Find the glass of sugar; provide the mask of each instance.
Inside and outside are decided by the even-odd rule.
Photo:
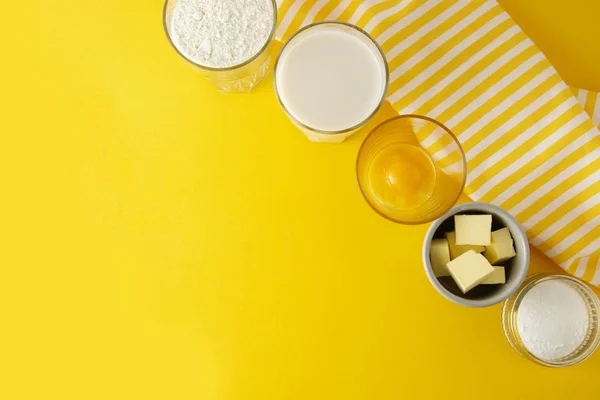
[[[600,300],[590,288],[578,279],[564,275],[539,274],[528,278],[520,289],[504,303],[502,320],[505,336],[513,348],[524,357],[539,364],[550,367],[564,367],[578,364],[592,355],[600,343],[600,329],[599,324]]]
[[[163,24],[168,40],[179,55],[189,63],[197,71],[206,77],[220,92],[229,93],[249,92],[269,74],[270,57],[277,20],[277,6],[275,0],[166,0],[163,11]]]
[[[363,126],[374,116],[385,100],[389,78],[387,62],[384,54],[374,39],[361,29],[351,24],[330,21],[308,25],[294,34],[282,48],[275,64],[274,77],[276,95],[283,109],[292,122],[312,141],[339,143]]]

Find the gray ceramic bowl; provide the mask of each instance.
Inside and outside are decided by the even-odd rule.
[[[425,237],[422,249],[422,260],[428,278],[437,291],[448,299],[458,304],[470,307],[487,307],[502,302],[514,293],[521,285],[527,273],[530,255],[527,237],[522,227],[512,216],[502,209],[494,205],[486,203],[473,202],[459,205],[432,223]],[[507,279],[506,283],[502,285],[479,285],[464,295],[450,277],[438,278],[434,275],[430,261],[430,247],[432,239],[443,238],[446,232],[454,230],[454,218],[455,214],[492,214],[492,229],[496,230],[507,226],[515,243],[516,256],[505,263]]]

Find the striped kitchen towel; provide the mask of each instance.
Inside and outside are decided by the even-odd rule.
[[[584,108],[586,112],[590,117],[596,126],[600,125],[600,93],[595,92],[577,88],[571,88],[575,96],[579,102]]]
[[[277,39],[284,40],[305,24],[325,20],[340,20],[359,25],[376,39],[386,54],[390,69],[390,89],[387,98],[399,113],[423,114],[441,121],[458,136],[468,159],[468,178],[465,191],[472,199],[496,204],[512,213],[527,230],[530,241],[566,270],[596,285],[600,285],[600,133],[583,107],[598,120],[597,97],[578,89],[574,95],[542,53],[498,4],[492,0],[280,0]],[[437,158],[444,158],[444,147],[430,136],[424,145],[437,149]],[[578,101],[584,100],[584,107]]]

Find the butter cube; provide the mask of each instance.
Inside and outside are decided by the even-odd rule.
[[[472,250],[477,253],[481,253],[485,250],[484,246],[459,245],[456,244],[456,239],[455,232],[447,232],[446,235],[448,242],[450,257],[452,260],[467,252],[467,251]]]
[[[454,260],[450,261],[447,266],[452,277],[463,293],[466,293],[494,273],[494,269],[489,263],[486,258],[480,254],[470,250]]]
[[[456,245],[490,245],[491,241],[491,235],[492,215],[455,215],[454,218],[455,223],[456,241]]]
[[[450,274],[447,268],[447,264],[450,260],[449,248],[447,239],[435,239],[431,241],[430,252],[430,259],[432,268],[435,275],[437,277],[449,276]]]
[[[516,254],[513,244],[514,244],[512,237],[508,228],[503,228],[491,233],[491,244],[485,247],[485,250],[483,254],[491,264],[494,264],[506,261],[515,256]]]
[[[481,284],[503,284],[506,282],[505,269],[504,267],[493,266],[494,272],[489,276],[482,281]]]

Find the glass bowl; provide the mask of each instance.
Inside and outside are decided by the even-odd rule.
[[[599,323],[600,301],[593,291],[586,285],[578,279],[565,275],[541,274],[537,274],[526,279],[523,285],[518,291],[505,301],[502,312],[502,323],[504,332],[507,339],[511,346],[522,356],[529,360],[541,365],[549,367],[565,367],[574,365],[579,363],[591,356],[600,344],[600,332]],[[588,310],[589,320],[589,324],[588,331],[582,343],[571,353],[564,357],[558,359],[548,360],[540,358],[531,353],[527,348],[520,337],[517,325],[517,318],[521,302],[527,293],[534,287],[539,284],[549,280],[559,280],[570,285],[578,291],[586,304]]]
[[[197,71],[204,76],[222,93],[245,93],[250,91],[264,79],[268,75],[269,69],[271,50],[273,43],[277,22],[277,4],[275,0],[271,0],[273,9],[273,19],[269,37],[259,52],[249,59],[239,64],[228,67],[220,68],[216,68],[202,65],[193,61],[180,51],[173,40],[171,32],[171,22],[173,12],[177,4],[178,0],[165,0],[163,11],[163,25],[168,41],[178,54],[192,66]]]
[[[415,115],[401,115],[377,125],[368,135],[359,150],[356,165],[357,181],[362,194],[369,205],[380,215],[394,222],[405,224],[421,224],[435,220],[453,207],[459,198],[464,188],[467,169],[466,160],[462,147],[453,133],[441,123],[425,116]]]

